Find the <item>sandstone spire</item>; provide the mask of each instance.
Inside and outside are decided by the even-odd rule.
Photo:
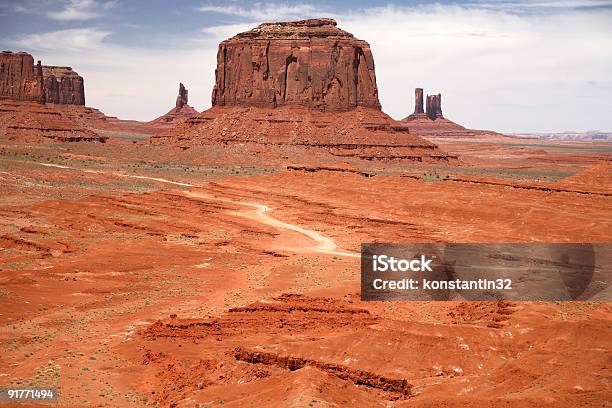
[[[180,84],[179,82],[179,91],[178,95],[176,99],[176,109],[180,109],[184,106],[188,104],[188,91],[181,82]]]
[[[428,117],[432,120],[437,120],[435,119],[443,118],[441,107],[441,94],[439,93],[436,95],[427,95],[426,113]]]
[[[423,89],[421,88],[415,88],[415,107],[414,114],[422,114],[424,113],[423,102]]]

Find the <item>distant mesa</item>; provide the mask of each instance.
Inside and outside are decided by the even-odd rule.
[[[70,67],[54,66],[42,65],[44,84],[46,92],[46,102],[56,104],[85,105],[85,100],[84,81],[82,77]]]
[[[336,21],[329,19],[312,19],[290,22],[265,23],[220,43],[217,56],[216,79],[212,94],[212,108],[188,119],[184,123],[149,139],[152,144],[173,144],[183,148],[199,145],[217,145],[226,146],[233,143],[251,146],[301,146],[307,149],[316,148],[334,156],[372,160],[395,160],[417,162],[455,159],[438,149],[437,145],[411,134],[408,126],[391,118],[381,111],[376,82],[374,60],[368,43],[337,27]]]
[[[9,51],[5,51],[0,54],[0,140],[27,142],[37,142],[48,140],[64,142],[81,141],[106,141],[107,137],[100,135],[75,118],[83,116],[82,113],[68,112],[56,105],[46,104],[46,90],[44,76],[44,69],[40,61],[34,66],[34,58],[29,54],[22,52],[14,53]]]

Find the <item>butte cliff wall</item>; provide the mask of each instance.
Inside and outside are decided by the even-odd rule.
[[[42,67],[40,60],[36,66],[32,55],[22,52],[15,53],[8,51],[3,51],[0,55],[0,99],[8,99],[18,101],[32,101],[44,103],[45,102]]]
[[[286,105],[298,105],[323,110],[346,111],[359,106],[380,109],[373,57],[368,43],[337,27],[333,19],[313,19],[291,22],[265,23],[222,42],[219,46],[217,58],[216,81],[212,97],[213,106],[242,106],[275,107]]]
[[[84,79],[70,67],[54,66],[42,66],[47,103],[78,105],[85,105]]]

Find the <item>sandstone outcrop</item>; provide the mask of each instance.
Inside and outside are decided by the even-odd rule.
[[[441,94],[429,95],[426,98],[425,111],[423,111],[423,88],[415,88],[415,108],[414,113],[401,120],[403,123],[407,124],[414,133],[429,136],[449,136],[458,137],[472,136],[482,133],[492,133],[467,129],[460,125],[445,118],[442,113],[441,102]]]
[[[147,123],[146,124],[147,130],[151,133],[159,133],[171,129],[176,125],[186,121],[199,113],[198,111],[188,104],[188,91],[182,83],[179,83],[179,88],[176,100],[175,107],[173,108],[165,114]]]
[[[0,55],[0,99],[8,99],[20,101],[32,101],[44,103],[45,99],[41,61],[35,67],[32,55],[22,52],[15,53],[8,51],[3,51]]]
[[[372,54],[368,43],[337,27],[334,19],[312,19],[292,22],[266,23],[222,42],[219,47],[217,58],[216,81],[212,97],[213,106],[238,106],[275,107],[287,105],[298,105],[323,110],[346,111],[359,106],[380,109]]]
[[[251,146],[255,149],[277,149],[273,146],[293,146],[287,149],[298,156],[307,150],[309,156],[314,151],[338,157],[371,160],[394,160],[415,162],[445,160],[456,158],[440,151],[436,145],[410,133],[408,126],[392,119],[380,110],[372,53],[367,43],[336,27],[336,21],[329,19],[314,19],[293,22],[267,23],[222,42],[219,47],[212,108],[150,139],[151,144],[173,144],[185,149],[196,145]]]
[[[85,105],[84,79],[70,67],[54,66],[42,66],[47,103],[79,105]]]

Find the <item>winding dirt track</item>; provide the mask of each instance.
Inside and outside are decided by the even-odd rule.
[[[226,202],[239,205],[252,207],[253,209],[233,213],[233,214],[261,222],[262,223],[271,226],[275,228],[293,231],[303,235],[315,242],[315,245],[310,244],[306,244],[294,249],[300,251],[310,251],[339,256],[354,257],[359,257],[360,255],[356,253],[343,250],[337,247],[334,241],[316,231],[303,228],[299,226],[281,221],[266,214],[273,209],[262,204],[230,200],[195,192],[185,192],[185,194],[191,197]]]
[[[314,245],[309,242],[294,248],[289,248],[301,252],[317,252],[335,256],[354,257],[361,257],[358,253],[347,251],[338,247],[333,240],[323,235],[316,231],[304,228],[297,225],[284,222],[265,214],[273,209],[264,204],[236,201],[225,198],[208,195],[191,191],[183,191],[184,194],[190,197],[224,202],[253,208],[254,209],[234,212],[232,214],[254,220],[281,230],[287,230],[296,232],[307,237],[310,241],[314,241]],[[60,165],[44,163],[30,162],[44,166],[74,170],[90,173],[108,174],[119,177],[127,177],[154,181],[162,183],[186,187],[201,187],[192,184],[174,181],[162,178],[127,174],[115,172],[107,172],[95,170],[80,169],[72,167]]]

